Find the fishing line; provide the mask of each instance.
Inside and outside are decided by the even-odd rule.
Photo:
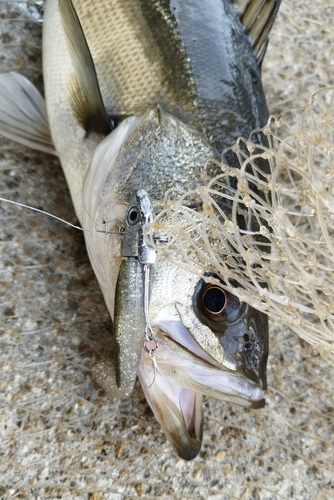
[[[119,222],[123,225],[123,221],[120,219],[112,219],[107,221],[103,221],[95,225],[92,230],[83,228],[67,221],[55,215],[37,208],[18,202],[1,197],[0,196],[0,201],[1,201],[24,208],[34,211],[47,216],[63,223],[66,225],[78,230],[82,232],[93,232],[104,233],[105,235],[112,234],[116,234],[123,237],[124,227],[125,226],[121,225],[118,231],[101,231],[97,228],[101,225],[107,224],[113,222]],[[91,216],[88,212],[82,203],[84,209],[93,223],[94,222]]]
[[[55,215],[42,210],[19,202],[17,202],[0,197],[0,201],[1,201],[15,205],[34,211],[35,211],[44,215],[46,215],[67,225],[71,227],[79,230],[83,232],[87,231],[82,228],[71,223]]]

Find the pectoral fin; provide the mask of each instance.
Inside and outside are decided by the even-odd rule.
[[[98,82],[94,64],[85,36],[75,9],[71,0],[58,0],[59,10],[66,39],[71,58],[75,71],[70,80],[69,85],[69,97],[72,110],[80,126],[88,133],[93,131],[107,135],[111,132],[110,122],[107,115],[103,102]]]
[[[14,73],[0,74],[0,133],[6,137],[26,146],[45,152],[56,155],[50,132],[45,101],[41,95],[31,82],[21,75]]]

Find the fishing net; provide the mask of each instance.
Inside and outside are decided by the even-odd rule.
[[[211,178],[212,163],[208,163],[202,184],[187,192],[172,189],[166,193],[165,209],[159,214],[150,230],[150,235],[159,253],[196,273],[209,269],[222,279],[226,288],[248,303],[289,327],[301,337],[318,348],[332,351],[334,343],[334,309],[332,297],[334,273],[334,200],[333,196],[334,160],[334,88],[328,88],[315,93],[304,108],[292,110],[277,117],[271,117],[267,125],[261,131],[255,131],[248,140],[241,139],[228,151],[224,152],[219,175]],[[232,167],[224,160],[233,151],[240,165],[240,170]],[[259,132],[263,134],[267,146],[258,145]]]

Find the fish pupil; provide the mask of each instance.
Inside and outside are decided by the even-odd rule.
[[[207,311],[216,314],[220,313],[224,310],[226,303],[226,297],[225,293],[221,288],[215,287],[211,287],[204,291],[202,298],[203,304]]]

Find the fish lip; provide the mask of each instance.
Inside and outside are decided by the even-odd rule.
[[[265,398],[264,400],[265,389],[262,385],[262,381],[257,382],[246,376],[229,369],[222,365],[203,350],[191,335],[188,329],[180,322],[182,321],[172,320],[155,320],[151,325],[154,332],[157,329],[171,341],[187,351],[192,356],[199,359],[204,364],[214,369],[218,369],[228,374],[239,383],[241,387],[244,386],[245,394],[239,394],[239,397],[247,401],[247,407],[254,409],[265,407]],[[247,395],[245,391],[251,391],[255,393],[253,398]]]

